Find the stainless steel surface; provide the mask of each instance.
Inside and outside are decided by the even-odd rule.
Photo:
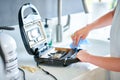
[[[56,41],[58,42],[62,42],[63,32],[63,28],[61,24],[61,20],[62,10],[62,0],[58,0],[58,14],[57,12],[58,18],[58,23],[56,27],[56,39],[57,37]]]

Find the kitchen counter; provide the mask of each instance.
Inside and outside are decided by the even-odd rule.
[[[52,74],[59,80],[71,80],[82,74],[83,74],[91,70],[89,67],[93,65],[87,63],[77,62],[79,63],[74,63],[66,67],[55,66],[41,65],[40,66],[44,69]],[[37,68],[36,66],[36,62],[34,61],[34,57],[30,55],[26,52],[24,51],[25,52],[18,53],[18,61],[19,67],[24,66],[29,66],[37,69],[37,71],[33,72],[33,73],[27,70],[23,70],[25,71],[26,79],[27,80],[55,80],[49,75],[45,74],[42,70]]]

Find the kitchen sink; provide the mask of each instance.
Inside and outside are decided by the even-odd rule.
[[[86,50],[91,54],[99,56],[109,56],[110,52],[110,42],[108,41],[99,40],[95,39],[88,39],[88,44],[82,45],[81,46],[82,49]]]

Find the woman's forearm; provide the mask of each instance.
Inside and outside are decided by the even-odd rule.
[[[88,62],[100,67],[104,68],[108,70],[120,72],[120,58],[110,57],[103,57],[90,55],[88,59],[86,59],[86,62]],[[117,64],[117,65],[116,66],[116,64]]]
[[[89,27],[91,30],[103,27],[110,25],[112,22],[112,21],[114,14],[115,10],[114,10],[112,11],[111,11],[108,13],[102,16],[96,20],[92,23],[88,24]],[[91,26],[89,26],[89,25],[90,25]]]
[[[76,57],[81,61],[83,62],[87,62],[95,65],[106,69],[108,70],[120,72],[120,58],[114,57],[105,57],[92,55],[85,51],[86,50],[83,50],[79,51]],[[117,65],[116,66],[116,64],[117,64]]]

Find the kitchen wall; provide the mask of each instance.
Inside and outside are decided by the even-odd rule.
[[[31,3],[36,6],[43,20],[45,18],[49,18],[56,17],[57,15],[57,0],[0,0],[0,26],[10,26],[17,25],[18,23],[18,12],[21,6],[26,3]],[[84,0],[62,0],[63,14],[64,15],[68,14],[73,13],[84,11],[84,6],[83,8],[82,1]]]

